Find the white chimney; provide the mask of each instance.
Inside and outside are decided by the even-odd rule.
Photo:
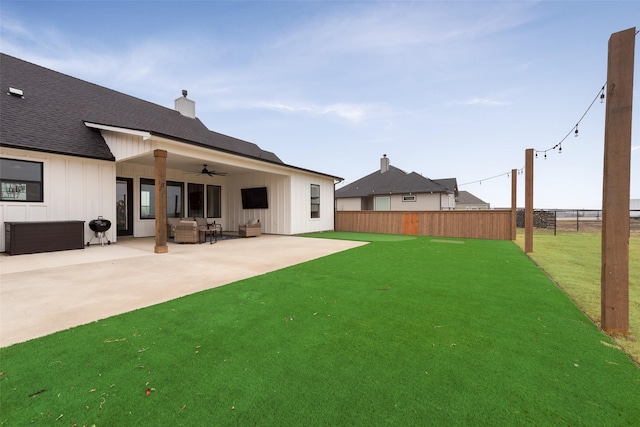
[[[383,154],[383,156],[380,161],[380,169],[381,173],[384,173],[388,171],[389,169],[389,158],[387,158],[386,154]]]
[[[196,118],[195,111],[195,101],[191,100],[187,98],[187,90],[182,90],[182,97],[175,99],[175,110],[179,112],[184,116],[191,118]]]

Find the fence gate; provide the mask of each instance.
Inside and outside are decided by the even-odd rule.
[[[402,215],[402,235],[419,235],[419,217],[417,213],[406,213]]]

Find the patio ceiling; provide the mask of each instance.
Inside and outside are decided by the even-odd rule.
[[[203,168],[203,165],[206,164],[209,171],[226,174],[228,176],[251,173],[258,171],[257,169],[249,167],[244,167],[221,162],[218,158],[217,161],[204,157],[187,156],[179,154],[174,154],[169,151],[167,157],[167,169],[181,170],[185,173],[192,173],[197,176]],[[150,167],[154,167],[155,163],[155,159],[152,153],[141,156],[122,160],[123,163],[132,163]]]

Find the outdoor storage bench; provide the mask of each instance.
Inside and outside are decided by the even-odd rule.
[[[84,249],[84,234],[85,230],[84,221],[70,221],[65,221],[5,222],[5,250],[8,255],[14,255],[78,249]]]

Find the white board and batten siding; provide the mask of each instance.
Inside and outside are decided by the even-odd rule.
[[[291,171],[288,175],[257,173],[235,176],[229,182],[228,215],[230,229],[236,229],[238,225],[255,218],[261,220],[263,233],[290,235],[312,232],[334,230],[333,206],[334,182],[332,178],[295,171]],[[242,209],[241,196],[241,188],[267,187],[269,209]],[[311,184],[320,185],[320,218],[311,218]]]
[[[286,175],[278,175],[260,172],[232,176],[234,177],[228,181],[227,188],[228,199],[223,199],[223,209],[227,214],[228,218],[227,222],[229,230],[237,230],[239,225],[245,224],[252,219],[258,219],[262,225],[262,232],[270,234],[289,234],[289,225],[291,221],[290,210],[290,177]],[[267,187],[268,209],[242,209],[241,188],[256,188],[259,187]]]
[[[76,220],[85,221],[85,241],[89,241],[93,235],[88,222],[101,216],[115,224],[115,173],[116,167],[114,162],[105,161],[20,150],[1,148],[0,155],[5,158],[43,163],[43,202],[8,202],[0,201],[0,224],[2,232],[0,236],[0,253],[5,251],[4,221],[55,221]],[[117,239],[115,226],[106,232],[106,237],[114,243]]]
[[[101,130],[101,133],[107,145],[117,161],[133,158],[147,154],[152,153],[154,148],[154,143],[150,138],[146,138],[138,134],[130,134],[106,130]]]
[[[293,172],[291,178],[291,232],[288,234],[298,234],[334,230],[334,181],[332,178],[309,174],[302,172]],[[311,218],[311,184],[319,185],[320,189],[320,213],[319,218]]]

